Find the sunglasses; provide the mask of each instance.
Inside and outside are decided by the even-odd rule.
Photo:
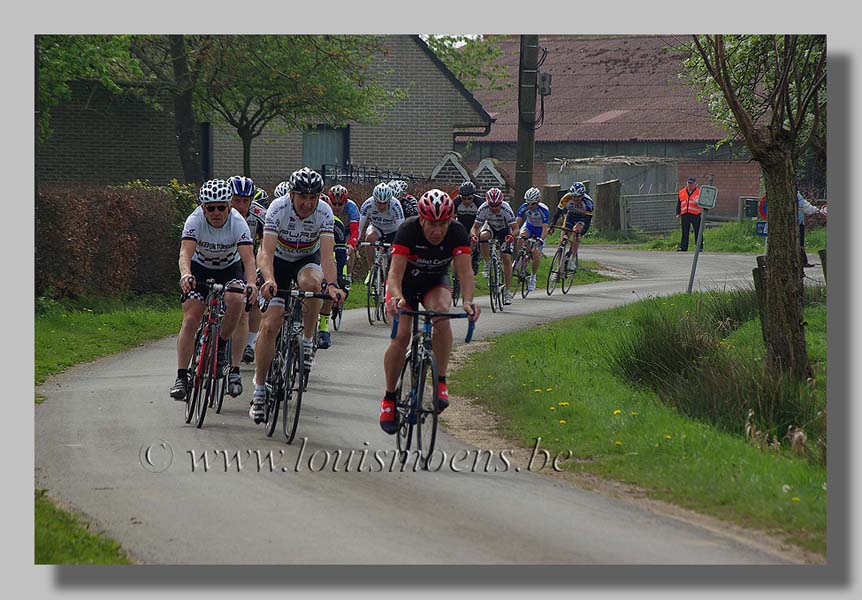
[[[217,210],[217,211],[222,212],[226,211],[228,209],[228,205],[220,205],[208,204],[206,207],[207,212],[213,212]]]

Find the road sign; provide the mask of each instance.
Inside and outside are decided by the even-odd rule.
[[[767,220],[767,214],[766,195],[762,196],[758,205],[758,211],[759,217],[763,220]]]
[[[704,185],[700,187],[697,202],[698,206],[705,209],[711,209],[715,208],[718,191],[714,186]]]
[[[756,235],[761,236],[768,236],[768,223],[765,221],[756,221]]]

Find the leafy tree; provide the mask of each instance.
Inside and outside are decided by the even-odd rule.
[[[71,99],[70,82],[76,80],[99,82],[107,89],[116,93],[121,91],[120,85],[116,83],[116,77],[134,73],[140,75],[140,70],[129,56],[129,36],[87,35],[38,35],[35,40],[37,67],[37,93],[36,104],[39,141],[43,142],[51,135],[50,122],[51,110],[61,101]]]
[[[194,93],[195,106],[199,114],[208,118],[222,120],[235,128],[243,143],[243,167],[245,175],[250,175],[251,142],[273,121],[285,127],[302,128],[323,123],[332,126],[345,125],[348,121],[379,123],[381,110],[404,96],[401,90],[389,90],[379,81],[383,71],[373,69],[374,57],[382,51],[382,38],[373,36],[296,35],[292,36],[261,35],[257,36],[219,36],[213,38]]]
[[[807,352],[802,314],[803,285],[796,214],[797,166],[804,152],[822,142],[826,111],[826,41],[823,35],[699,35],[686,45],[690,52],[687,77],[708,101],[712,118],[733,136],[743,139],[753,159],[760,164],[769,205],[769,241],[767,253],[766,294],[767,327],[766,332],[767,366],[775,374],[789,372],[799,378],[809,377],[811,373]]]
[[[424,37],[425,41],[440,59],[467,88],[473,92],[480,90],[499,90],[511,87],[507,68],[496,61],[505,54],[498,44],[506,36],[492,35],[429,35]]]

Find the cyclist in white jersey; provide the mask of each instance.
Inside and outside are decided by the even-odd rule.
[[[359,229],[360,241],[374,242],[378,241],[391,244],[399,227],[404,220],[404,214],[400,203],[394,196],[392,188],[385,183],[380,183],[374,189],[371,196],[360,207],[360,216]],[[367,262],[368,266],[373,263],[374,249],[371,245],[365,248]],[[364,282],[368,285],[368,276]]]
[[[227,287],[237,289],[250,288],[253,302],[256,292],[254,281],[255,271],[251,237],[247,224],[241,215],[229,206],[232,196],[230,184],[223,180],[218,179],[205,182],[199,193],[200,204],[185,221],[179,258],[180,286],[189,299],[183,303],[183,320],[177,343],[178,376],[170,392],[172,398],[182,401],[185,397],[188,377],[187,367],[194,350],[194,338],[204,312],[204,299],[200,293],[193,291],[196,283],[202,283],[211,278]],[[238,294],[225,294],[226,313],[223,319],[217,347],[217,372],[221,374],[227,361],[226,346],[238,323],[243,309],[243,298]]]
[[[528,283],[528,290],[532,292],[536,286],[536,279],[545,238],[549,228],[549,209],[541,200],[541,191],[534,186],[525,191],[524,202],[519,208],[516,214],[517,219],[516,224],[520,234],[516,240],[515,253],[520,255],[521,247],[528,238],[535,238],[539,240],[531,250],[531,277]]]
[[[471,232],[471,239],[474,243],[479,240],[488,241],[494,236],[500,243],[505,283],[504,304],[511,304],[512,296],[510,291],[512,274],[512,258],[514,237],[517,233],[516,216],[509,203],[504,200],[502,191],[495,187],[486,191],[486,201],[478,208]],[[488,244],[480,244],[480,249],[485,262],[483,269],[483,276],[487,278],[489,274],[489,268],[490,252]]]
[[[327,281],[325,290],[335,302],[340,302],[343,294],[337,284],[337,275],[334,262],[334,220],[332,211],[326,202],[320,201],[320,194],[323,188],[323,180],[317,172],[305,167],[291,174],[289,194],[273,200],[267,212],[263,241],[257,260],[263,282],[260,289],[263,299],[272,301],[263,318],[256,350],[256,365],[253,401],[249,414],[257,424],[263,420],[266,395],[265,380],[274,353],[276,337],[282,325],[284,304],[281,299],[272,297],[279,290],[288,290],[293,280],[304,291],[319,292]],[[310,370],[313,350],[313,336],[322,303],[318,298],[305,301],[303,320],[303,342],[306,360],[305,368]]]

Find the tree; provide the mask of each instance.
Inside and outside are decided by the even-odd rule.
[[[796,214],[796,171],[798,160],[808,148],[815,147],[825,130],[826,96],[826,48],[825,35],[759,35],[695,36],[687,46],[691,54],[686,64],[690,81],[701,90],[702,97],[707,99],[714,120],[735,136],[743,139],[753,159],[760,164],[769,205],[769,228],[766,282],[766,331],[767,369],[776,376],[788,372],[800,379],[811,376],[802,317],[803,286]]]
[[[224,121],[235,128],[243,144],[243,169],[246,176],[250,176],[251,144],[273,120],[286,127],[301,128],[319,124],[340,126],[352,121],[367,123],[379,122],[381,110],[404,96],[400,90],[388,89],[378,80],[383,73],[372,69],[374,57],[382,51],[382,38],[373,36],[343,36],[321,35],[288,36],[262,35],[258,36],[219,36],[213,38],[194,93],[195,107],[201,116]]]
[[[472,92],[480,90],[500,90],[511,86],[508,70],[504,65],[495,61],[505,54],[498,44],[505,36],[487,35],[429,35],[424,38],[428,45],[453,74]]]

